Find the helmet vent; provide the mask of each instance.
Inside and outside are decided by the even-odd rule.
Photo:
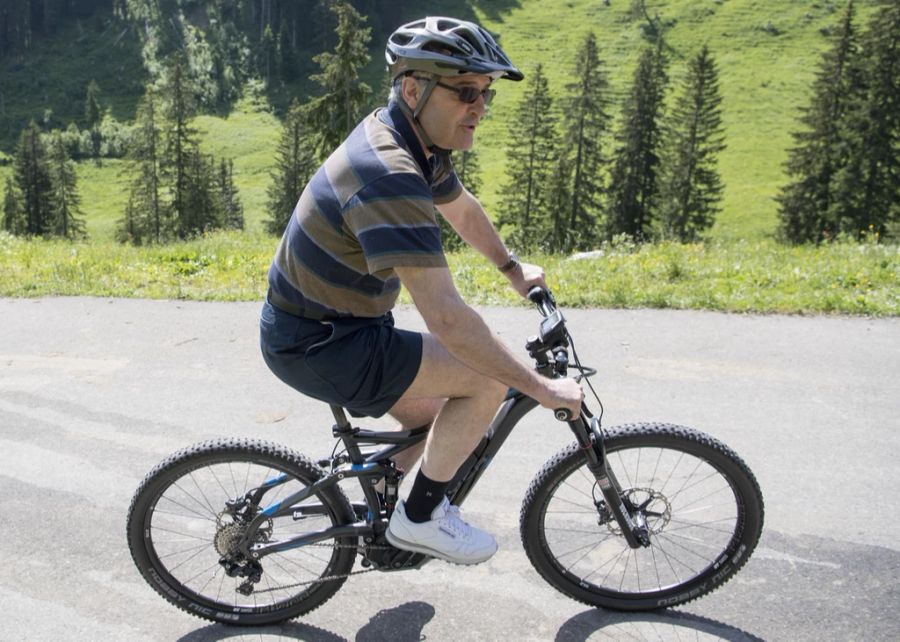
[[[422,45],[421,48],[424,51],[428,51],[444,55],[452,56],[453,52],[446,44],[437,42],[429,42]]]
[[[468,32],[462,31],[457,34],[457,40],[461,49],[470,55],[476,51],[483,56],[485,52],[478,41]]]
[[[448,76],[460,74],[486,74],[520,81],[524,76],[506,57],[491,34],[475,23],[446,17],[430,17],[400,26],[388,40],[385,54],[393,76],[413,70]]]

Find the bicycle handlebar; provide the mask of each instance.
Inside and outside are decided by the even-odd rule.
[[[546,317],[556,310],[556,302],[549,290],[538,286],[534,286],[529,291],[527,295],[528,299],[536,305],[543,316]]]
[[[567,331],[564,318],[558,310],[555,299],[550,291],[539,286],[535,286],[528,291],[528,299],[536,305],[544,319],[540,328],[540,335],[530,338],[526,347],[537,363],[539,370],[550,368],[557,376],[566,376],[569,360],[568,350],[569,344]],[[554,410],[554,417],[561,421],[570,422],[574,420],[572,412],[566,408],[558,408]],[[547,356],[547,351],[553,355],[552,362]]]

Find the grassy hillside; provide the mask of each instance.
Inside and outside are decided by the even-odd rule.
[[[677,88],[688,59],[707,43],[719,65],[727,148],[720,156],[720,167],[725,186],[723,209],[711,236],[724,240],[765,238],[776,225],[775,193],[784,181],[783,166],[801,105],[805,105],[819,56],[827,43],[821,31],[837,25],[845,1],[806,0],[647,0],[647,8],[668,26],[672,87]],[[639,52],[647,43],[642,34],[643,17],[634,14],[632,0],[612,0],[607,7],[602,0],[470,0],[467,10],[491,29],[502,34],[503,47],[526,73],[539,61],[544,63],[554,93],[560,95],[571,78],[574,56],[588,29],[595,31],[617,104],[627,91]],[[32,115],[40,120],[46,108],[53,110],[53,119],[60,125],[80,116],[83,88],[91,77],[99,77],[105,100],[120,119],[128,119],[139,92],[142,77],[136,45],[99,21],[93,31],[75,24],[19,62],[4,62],[0,94],[33,96]],[[265,193],[279,124],[271,112],[252,109],[241,102],[228,117],[204,116],[197,119],[207,151],[235,159],[235,180],[240,191],[251,231],[260,231],[265,217]],[[89,231],[95,239],[111,238],[126,198],[125,162],[104,160],[102,167],[83,162],[79,168],[80,188]],[[525,83],[502,82],[491,114],[477,135],[483,175],[482,199],[492,212],[500,204],[508,121]],[[380,44],[374,51],[368,81],[375,86],[382,80]],[[858,27],[862,30],[877,1],[859,1]],[[460,0],[451,0],[446,7],[459,12]],[[0,180],[11,170],[0,166]]]
[[[727,149],[720,155],[720,168],[725,185],[723,210],[712,236],[725,239],[758,238],[771,233],[777,222],[773,197],[784,180],[782,165],[792,142],[790,134],[797,126],[798,108],[806,104],[819,57],[827,42],[821,30],[836,26],[846,2],[790,0],[647,0],[648,11],[670,25],[665,35],[671,47],[670,86],[676,89],[685,71],[685,62],[707,43],[718,63]],[[573,53],[589,29],[594,31],[616,96],[628,91],[639,52],[647,44],[640,31],[645,19],[633,17],[630,0],[612,0],[609,7],[596,0],[571,0],[553,3],[527,0],[494,18],[483,10],[479,12],[486,25],[502,34],[504,46],[514,61],[527,71],[537,61],[543,62],[551,83],[551,92],[559,93],[571,78]],[[496,183],[502,180],[504,156],[502,147],[509,116],[523,89],[512,82],[503,84],[496,99],[493,118],[485,126],[478,142],[487,185],[483,199],[492,206],[501,198]],[[877,2],[858,2],[858,26],[862,29]]]

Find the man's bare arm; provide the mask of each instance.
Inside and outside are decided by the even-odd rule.
[[[571,379],[548,379],[541,376],[515,357],[507,347],[492,333],[479,314],[463,301],[454,285],[449,271],[445,268],[398,267],[396,271],[404,285],[410,293],[429,330],[453,356],[474,370],[517,389],[530,396],[546,407],[553,408],[566,407],[578,414],[583,395],[580,385]]]
[[[448,203],[438,205],[438,210],[457,232],[463,240],[477,250],[497,267],[503,266],[509,259],[509,251],[479,201],[464,188],[459,197]],[[545,277],[543,269],[536,265],[521,263],[514,269],[504,274],[518,293],[524,297],[531,287],[537,286],[546,287]]]

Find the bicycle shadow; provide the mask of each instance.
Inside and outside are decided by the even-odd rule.
[[[179,638],[177,642],[209,642],[221,640],[237,641],[241,640],[292,639],[314,642],[349,642],[348,639],[325,629],[300,622],[291,621],[278,625],[255,627],[234,627],[218,624],[209,625]],[[435,614],[434,606],[424,602],[408,602],[395,607],[379,611],[356,634],[353,642],[378,642],[389,639],[393,642],[419,642],[422,638],[422,631]]]
[[[730,625],[708,618],[678,611],[638,612],[629,613],[609,611],[601,609],[589,609],[571,618],[562,625],[554,638],[555,642],[583,642],[599,634],[600,639],[654,639],[663,640],[698,639],[717,639],[732,642],[765,642],[763,639]]]

